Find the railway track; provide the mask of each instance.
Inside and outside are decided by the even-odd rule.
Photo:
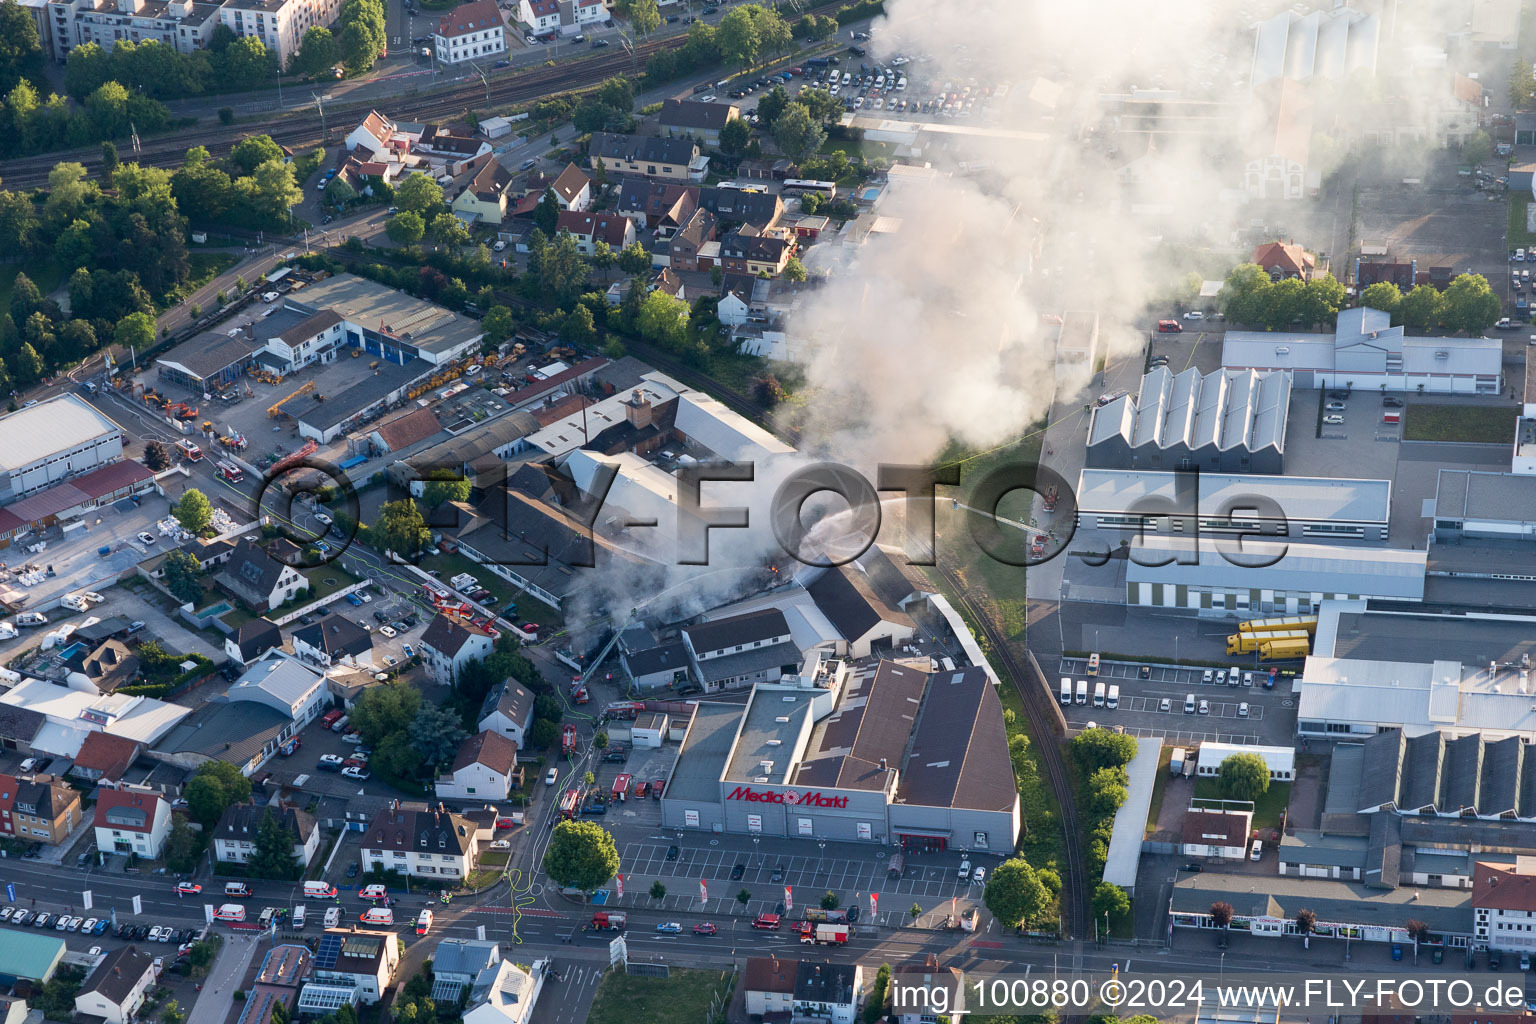
[[[324,118],[309,104],[297,111],[231,125],[196,126],[145,140],[134,160],[144,166],[179,167],[188,148],[202,144],[218,157],[243,138],[263,133],[295,151],[342,137],[349,126],[375,107],[387,107],[392,117],[401,120],[433,121],[459,116],[471,108],[488,106],[486,86],[476,82],[429,94],[406,95],[390,99],[327,104]],[[655,52],[684,46],[688,37],[679,35],[637,44],[633,57],[621,48],[588,55],[553,66],[535,66],[490,83],[489,106],[529,101],[557,93],[594,86],[611,77],[630,74]],[[25,189],[43,186],[53,165],[64,160],[82,163],[92,175],[100,172],[100,147],[92,146],[0,162],[0,176],[8,189]],[[841,0],[806,7],[800,14],[823,13],[841,6]],[[210,108],[218,104],[219,97],[209,96]]]
[[[1023,704],[1048,781],[1060,807],[1064,842],[1062,908],[1069,938],[1079,939],[1089,932],[1089,907],[1086,883],[1083,874],[1084,857],[1074,801],[1075,795],[1047,705],[1052,698],[1032,658],[1027,666],[1016,656],[1010,643],[952,569],[940,563],[936,568],[988,641],[993,657],[1001,662]]]

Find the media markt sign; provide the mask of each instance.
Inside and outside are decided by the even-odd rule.
[[[753,790],[746,787],[737,786],[726,799],[823,808],[846,809],[848,798],[828,796],[818,791],[768,790]]]

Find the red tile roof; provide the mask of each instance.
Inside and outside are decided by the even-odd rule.
[[[141,748],[139,743],[127,738],[102,732],[91,732],[87,736],[74,759],[74,766],[100,773],[102,777],[115,781],[121,777],[137,756]]]
[[[377,432],[392,451],[399,451],[431,436],[441,431],[441,426],[434,412],[428,408],[420,408],[397,417],[378,427]]]
[[[94,822],[95,827],[151,834],[157,815],[157,809],[161,799],[159,795],[135,790],[102,789],[98,793]],[[143,826],[139,827],[122,821],[108,821],[108,814],[115,810],[143,812]]]
[[[629,220],[616,212],[589,213],[568,210],[560,213],[557,224],[557,231],[566,231],[575,236],[605,242],[616,249],[624,244],[630,224]]]
[[[494,0],[474,0],[474,2],[460,6],[442,17],[437,30],[438,34],[447,37],[453,37],[503,26],[503,21],[498,7]]]
[[[1472,905],[1474,909],[1496,909],[1508,911],[1536,911],[1536,873],[1522,873],[1519,862],[1513,869],[1490,863],[1477,862],[1474,871]]]

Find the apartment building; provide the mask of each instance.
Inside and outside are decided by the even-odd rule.
[[[342,0],[228,0],[218,11],[221,21],[239,36],[253,36],[261,40],[269,50],[275,52],[285,67],[302,42],[305,33],[312,27],[330,27],[339,15]]]

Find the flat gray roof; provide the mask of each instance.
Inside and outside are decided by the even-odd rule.
[[[1518,523],[1536,520],[1536,476],[1449,469],[1442,469],[1439,473],[1435,504],[1436,519],[1468,519]]]
[[[743,706],[702,701],[697,704],[694,716],[668,784],[666,795],[668,799],[696,801],[714,803],[720,800],[720,783],[744,711]]]
[[[1341,594],[1418,601],[1423,597],[1427,559],[1424,551],[1295,542],[1280,544],[1244,540],[1242,555],[1224,553],[1219,545],[1207,539],[1198,544],[1198,552],[1191,552],[1189,539],[1150,534],[1132,547],[1126,570],[1127,582]],[[1199,558],[1197,564],[1181,564],[1176,560],[1164,565],[1143,565],[1142,561],[1157,561],[1170,555]],[[1270,564],[1234,564],[1238,559]]]
[[[480,337],[483,333],[478,322],[401,291],[343,272],[288,295],[287,303],[305,306],[311,311],[332,310],[347,320],[374,330],[382,328],[390,335],[421,350],[435,354],[456,348]]]
[[[825,692],[820,690],[803,690],[760,686],[753,691],[744,714],[739,737],[731,754],[726,776],[729,781],[752,782],[766,779],[771,784],[787,784],[813,723],[811,716],[813,699]],[[772,769],[764,771],[763,762],[772,762]]]
[[[1214,516],[1225,504],[1261,497],[1275,501],[1288,519],[1311,522],[1387,524],[1390,516],[1391,481],[1383,480],[1204,473],[1199,474],[1199,515]],[[1083,469],[1076,494],[1081,514],[1112,514],[1129,512],[1134,503],[1150,504],[1153,499],[1175,500],[1176,472],[1099,469]]]
[[[1536,619],[1527,616],[1507,619],[1476,618],[1463,615],[1416,614],[1366,611],[1347,607],[1335,611],[1325,602],[1319,622],[1318,641],[1313,648],[1316,654],[1352,659],[1431,662],[1437,660],[1453,660],[1486,668],[1486,662],[1518,663],[1523,653],[1536,659]],[[1324,636],[1324,627],[1331,622],[1336,623]]]
[[[16,470],[60,452],[106,435],[120,432],[118,425],[75,394],[63,394],[0,417],[0,437],[4,437],[4,444],[0,446],[0,470]]]
[[[1279,860],[1289,863],[1351,867],[1364,867],[1370,840],[1362,836],[1350,836],[1328,835],[1321,832],[1299,830],[1295,834],[1282,836],[1279,853]]]
[[[1246,874],[1223,874],[1212,872],[1187,876],[1174,884],[1172,909],[1176,912],[1206,914],[1217,900],[1230,903],[1238,915],[1248,917],[1265,916],[1282,920],[1293,920],[1297,910],[1308,907],[1316,913],[1319,924],[1359,924],[1401,929],[1410,916],[1425,921],[1433,930],[1465,935],[1472,930],[1471,890],[1405,887],[1387,890],[1371,888],[1361,883],[1267,875],[1261,878]]]

